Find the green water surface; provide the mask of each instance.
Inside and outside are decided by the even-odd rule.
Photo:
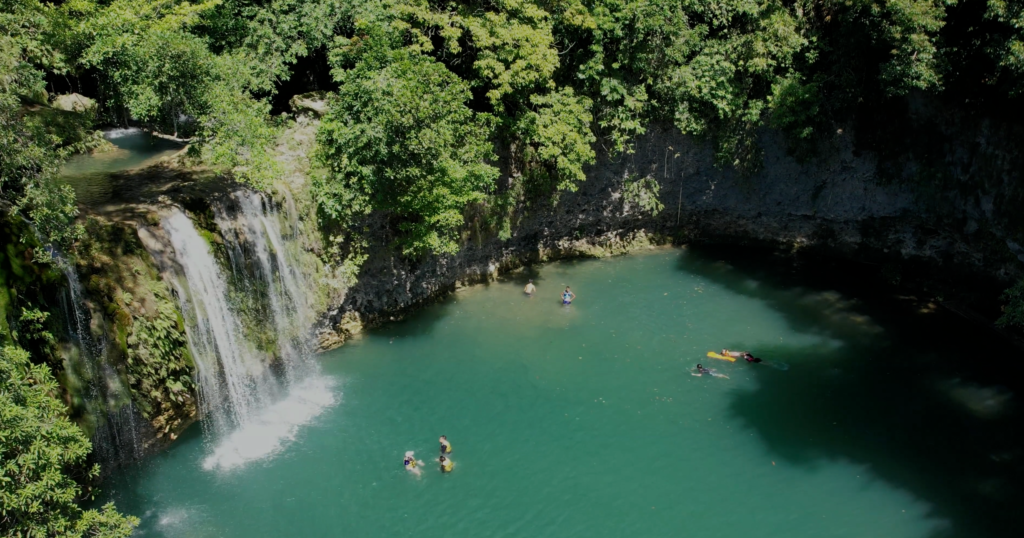
[[[372,331],[321,358],[324,375],[334,380],[337,402],[302,428],[273,455],[230,470],[204,470],[201,463],[216,443],[197,426],[166,451],[133,468],[121,470],[104,484],[105,498],[142,519],[142,536],[249,537],[277,536],[400,537],[881,537],[892,538],[1021,536],[1021,449],[1016,436],[1021,424],[1008,367],[1018,356],[939,314],[873,305],[827,289],[791,286],[699,253],[675,249],[621,258],[550,264],[500,283],[467,289],[406,319]],[[418,478],[402,468],[403,453],[412,449],[421,460],[436,458],[438,435],[446,433],[453,446],[454,472],[443,476],[431,462]],[[707,350],[751,349],[768,364],[728,363],[704,357]],[[579,297],[570,308],[559,305],[559,291],[568,283]],[[698,361],[729,377],[691,376]],[[527,276],[535,279],[539,295],[529,299],[520,292]]]
[[[102,153],[74,156],[66,162],[61,172],[61,178],[74,189],[79,203],[92,206],[106,202],[113,196],[116,187],[110,178],[111,173],[148,166],[181,150],[183,145],[174,141],[155,136],[147,132],[135,129],[121,129],[109,132],[108,140],[114,145],[114,149]]]

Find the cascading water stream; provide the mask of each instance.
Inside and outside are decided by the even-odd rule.
[[[216,430],[224,432],[247,422],[269,389],[263,366],[249,342],[243,337],[241,324],[229,306],[227,283],[206,241],[201,237],[185,214],[176,210],[161,223],[169,236],[184,277],[176,286],[182,310],[187,322],[187,335],[189,347],[197,366],[199,376],[200,397],[205,416],[211,419]]]
[[[117,372],[106,360],[106,341],[94,339],[90,330],[90,316],[85,307],[80,281],[73,267],[65,262],[63,270],[68,282],[67,294],[61,298],[70,344],[63,352],[66,363],[65,371],[76,379],[80,389],[76,392],[82,400],[79,404],[91,424],[93,431],[91,439],[98,459],[106,466],[115,463],[139,458],[143,452],[140,434],[142,422],[130,396],[130,390]]]
[[[215,211],[217,223],[225,239],[234,279],[227,278],[209,246],[184,213],[176,209],[161,222],[170,239],[181,274],[175,287],[185,317],[188,342],[199,371],[200,399],[206,423],[211,424],[217,440],[211,454],[202,462],[206,469],[228,469],[272,454],[294,437],[299,426],[308,422],[336,400],[332,384],[322,377],[305,341],[313,315],[303,293],[303,277],[290,260],[277,215],[259,194],[242,192],[232,197],[240,209],[233,220],[221,207]],[[233,294],[249,294],[246,301],[264,300],[270,320],[249,320],[248,334],[242,313],[232,303]],[[272,331],[262,346],[252,340],[254,331]],[[232,289],[233,280],[244,283]],[[273,349],[267,349],[267,340],[272,340]],[[278,368],[267,367],[276,360]]]
[[[302,374],[303,368],[311,362],[306,360],[311,354],[306,343],[307,332],[312,323],[312,311],[306,298],[304,277],[289,260],[284,239],[280,231],[279,216],[260,194],[242,191],[231,196],[238,206],[237,218],[232,219],[221,206],[215,212],[218,228],[230,239],[228,252],[233,271],[238,275],[248,276],[247,252],[251,252],[257,263],[252,272],[263,288],[269,307],[280,357],[289,367],[284,370],[287,375]]]

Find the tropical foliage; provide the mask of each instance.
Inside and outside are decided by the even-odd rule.
[[[270,114],[277,91],[327,70],[336,91],[319,137],[324,174],[316,179],[316,199],[325,218],[340,224],[377,209],[386,215],[398,245],[407,253],[451,252],[467,205],[489,208],[505,231],[514,209],[558,200],[559,193],[576,189],[600,148],[626,154],[651,122],[665,122],[713,144],[719,164],[750,172],[760,165],[757,130],[768,123],[787,134],[796,153],[810,156],[835,124],[859,118],[917,91],[940,96],[949,86],[996,87],[1007,97],[1024,89],[1024,16],[1019,2],[1000,0],[377,0],[362,3],[349,0],[81,0],[51,3],[41,0],[3,0],[2,87],[4,194],[56,244],[72,244],[80,231],[69,224],[75,208],[68,192],[47,181],[64,152],[80,149],[88,124],[55,132],[54,121],[33,121],[24,104],[45,99],[45,88],[64,78],[100,101],[94,118],[111,123],[142,122],[192,140],[197,154],[261,188],[281,171],[270,155],[281,129]],[[424,99],[424,109],[412,105],[414,97]]]
[[[116,538],[130,535],[138,519],[119,515],[109,503],[100,510],[82,510],[77,503],[82,498],[82,491],[76,479],[96,477],[99,467],[85,468],[84,463],[91,446],[81,430],[67,419],[65,405],[53,395],[57,393],[57,384],[46,365],[32,365],[26,351],[12,346],[5,346],[0,349],[0,416],[4,420],[0,438],[0,530],[6,536],[40,537],[51,536]]]
[[[340,89],[321,137],[323,163],[331,172],[318,181],[317,197],[328,218],[337,219],[352,206],[386,211],[406,252],[451,251],[451,244],[424,242],[420,224],[453,230],[463,222],[451,210],[447,219],[435,220],[436,203],[428,209],[365,196],[380,189],[379,175],[366,175],[363,165],[376,149],[333,136],[339,122],[358,117],[364,132],[388,132],[391,101],[354,99],[347,86],[365,84],[362,50],[401,50],[405,58],[422,56],[456,76],[451,81],[469,89],[451,105],[474,112],[471,119],[502,160],[485,160],[488,166],[503,167],[505,180],[479,187],[473,197],[456,188],[452,208],[480,200],[493,209],[505,238],[514,208],[557,199],[560,192],[575,190],[600,145],[613,153],[629,153],[650,122],[671,122],[682,131],[713,143],[719,164],[750,172],[760,166],[757,131],[767,123],[785,132],[797,156],[811,156],[835,123],[870,114],[871,108],[920,92],[941,95],[948,80],[983,56],[993,62],[987,80],[1012,92],[1020,83],[1020,9],[1015,3],[993,0],[985,12],[988,31],[981,41],[965,33],[974,22],[964,14],[962,25],[947,29],[958,4],[952,0],[718,0],[714,1],[622,0],[494,0],[486,1],[386,0],[347,10],[341,36],[330,43],[333,74]],[[424,185],[465,185],[462,175],[424,175]],[[418,198],[415,185],[389,181],[388,189],[400,189],[408,201]],[[391,175],[420,168],[414,158],[406,163],[390,163]],[[629,184],[656,193],[647,182]]]

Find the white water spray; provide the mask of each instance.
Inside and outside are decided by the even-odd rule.
[[[142,132],[142,130],[138,128],[134,127],[128,128],[119,128],[103,131],[103,137],[109,140],[112,139],[122,138],[122,137],[134,135]]]

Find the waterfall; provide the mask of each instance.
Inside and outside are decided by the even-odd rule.
[[[107,346],[104,338],[94,338],[90,329],[91,317],[85,306],[80,282],[77,273],[69,263],[62,263],[63,271],[68,282],[67,294],[60,296],[70,343],[62,349],[68,380],[79,387],[75,394],[82,399],[76,407],[83,411],[85,418],[92,427],[91,439],[96,456],[105,466],[139,458],[144,453],[140,436],[143,420],[132,402],[129,387],[106,359]]]
[[[309,329],[313,321],[312,310],[306,299],[304,276],[290,261],[280,228],[278,215],[259,193],[243,191],[234,194],[232,198],[239,208],[237,220],[232,220],[223,207],[215,208],[215,221],[230,246],[228,253],[233,272],[244,277],[248,276],[246,251],[251,250],[256,262],[255,275],[264,289],[276,335],[279,355],[291,367],[284,370],[291,375],[310,363],[304,359],[310,355],[307,343]]]
[[[223,432],[237,427],[249,420],[254,410],[260,407],[260,401],[271,389],[271,380],[265,375],[263,362],[256,355],[254,348],[242,335],[241,323],[230,308],[227,283],[208,245],[184,213],[176,210],[161,223],[169,236],[184,277],[175,284],[182,312],[187,322],[186,329],[188,344],[198,370],[201,405],[205,416],[211,418],[216,429]]]
[[[233,219],[224,207],[216,207],[214,216],[225,242],[231,274],[225,272],[208,243],[185,214],[176,208],[161,221],[169,238],[180,275],[174,287],[185,319],[189,347],[197,366],[204,423],[210,424],[216,445],[203,462],[204,468],[224,470],[269,456],[293,439],[299,427],[307,423],[336,401],[332,383],[320,375],[307,342],[313,317],[312,309],[305,298],[305,281],[288,252],[289,243],[281,233],[277,211],[258,193],[240,192],[231,197],[238,209]],[[257,303],[257,312],[247,311],[238,304]]]

